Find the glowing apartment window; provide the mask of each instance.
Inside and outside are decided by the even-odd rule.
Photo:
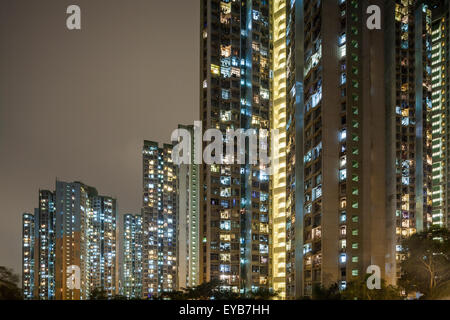
[[[346,40],[346,33],[343,33],[339,38],[338,42],[339,46],[343,46],[341,45],[345,44]]]
[[[222,89],[222,99],[227,100],[229,100],[231,98],[231,94],[230,90],[226,89]]]
[[[217,75],[221,74],[220,73],[220,67],[217,65],[212,64],[211,66],[211,70],[212,74]]]
[[[344,85],[346,82],[346,73],[341,73],[340,82],[341,85]]]
[[[342,58],[346,57],[346,45],[343,45],[339,47],[338,51],[338,55],[340,59],[344,59]]]
[[[347,200],[344,198],[340,200],[340,207],[343,209],[345,209],[347,205]]]
[[[220,228],[221,230],[225,230],[227,231],[231,230],[231,221],[227,220],[229,221],[221,221],[220,224]]]
[[[346,129],[343,129],[339,134],[339,141],[341,142],[345,141],[347,136],[347,132]]]
[[[339,179],[341,182],[346,180],[347,176],[347,171],[346,169],[342,169],[341,171],[340,169],[339,175]]]
[[[341,156],[340,163],[340,167],[343,168],[346,166],[347,162],[347,158],[348,157],[344,156],[342,158]]]

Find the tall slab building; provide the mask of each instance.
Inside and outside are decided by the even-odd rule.
[[[177,166],[178,186],[177,185],[178,195],[178,202],[177,233],[178,245],[177,249],[178,289],[185,288],[194,287],[200,284],[200,251],[201,247],[200,222],[200,165],[195,163],[196,151],[194,140],[194,126],[190,125],[188,126],[180,125],[178,129],[182,130],[190,136],[190,151],[186,150],[189,154],[189,159],[188,163],[184,163]]]
[[[145,141],[143,148],[143,207],[142,211],[143,231],[142,294],[144,298],[152,298],[163,292],[172,291],[177,289],[177,213],[177,181],[176,170],[172,161],[172,145],[165,144],[160,148],[157,142]]]
[[[201,0],[201,72],[200,115],[204,129],[219,129],[224,135],[231,130],[240,129],[269,129],[271,82],[271,42],[270,35],[271,5],[269,0]],[[246,293],[259,288],[269,287],[269,238],[270,234],[269,219],[269,176],[263,173],[264,168],[253,165],[238,165],[225,161],[229,164],[207,165],[202,166],[201,181],[201,235],[202,239],[200,276],[202,282],[220,280],[224,282],[223,289],[235,292]]]
[[[385,14],[386,45],[385,60],[387,122],[387,153],[386,170],[388,179],[387,188],[387,225],[388,243],[386,260],[387,270],[387,281],[393,284],[400,277],[401,243],[404,239],[431,226],[432,218],[432,70],[431,62],[432,54],[432,14],[429,1],[399,0],[386,3]]]
[[[142,280],[143,234],[143,222],[142,215],[125,214],[123,218],[123,243],[122,254],[123,258],[122,275],[122,295],[129,299],[140,299],[142,296]]]
[[[24,213],[22,217],[22,289],[24,300],[32,300],[34,297],[34,272],[35,270],[34,265],[35,261],[34,254],[35,233],[34,229],[35,225],[34,219],[34,215],[29,213]]]
[[[111,298],[118,293],[119,269],[118,265],[119,259],[118,234],[118,227],[117,204],[116,199],[106,196],[97,196],[92,199],[92,208],[89,213],[88,218],[88,229],[86,233],[86,237],[88,242],[88,278],[90,291],[96,288],[102,288],[107,296]]]
[[[272,268],[271,272],[272,284],[274,291],[278,292],[281,299],[286,298],[286,196],[287,192],[286,183],[286,136],[287,120],[286,116],[287,98],[287,57],[286,52],[287,40],[286,36],[287,28],[287,8],[285,0],[274,0],[272,3],[272,30],[273,52],[272,106],[271,119],[271,129],[278,131],[277,139],[271,147],[277,157],[276,161],[279,165],[274,167],[271,186],[271,211],[272,235],[271,262]]]
[[[343,289],[348,282],[363,277],[368,266],[376,265],[380,267],[383,278],[393,285],[400,275],[401,241],[415,233],[431,226],[431,171],[432,167],[431,88],[431,11],[428,2],[407,0],[391,1],[358,1],[354,0],[314,1],[293,0],[287,6],[286,39],[287,76],[286,219],[286,294],[288,298],[312,296],[316,287],[337,284]],[[379,10],[382,18],[380,31],[372,25],[374,21],[368,18]]]
[[[382,270],[382,276],[386,275],[385,255],[388,242],[386,231],[387,210],[386,187],[387,175],[385,170],[387,155],[387,146],[391,144],[386,135],[386,112],[389,107],[385,107],[384,69],[385,63],[383,52],[385,47],[383,31],[369,29],[366,24],[366,14],[368,5],[376,5],[384,10],[384,1],[355,1],[351,0],[321,1],[294,0],[286,4],[286,62],[287,66],[286,103],[286,165],[286,296],[290,299],[313,295],[316,287],[323,286],[327,287],[336,283],[343,289],[348,282],[363,276],[368,265],[378,265]]]
[[[24,298],[28,299],[51,300],[55,299],[56,292],[55,287],[55,225],[55,196],[53,192],[46,190],[39,190],[38,207],[34,209],[34,214],[25,213],[23,216],[23,272],[22,276],[23,286],[22,286]]]
[[[450,194],[448,186],[450,157],[449,150],[449,131],[450,127],[447,119],[449,114],[450,107],[449,90],[449,82],[450,80],[448,68],[449,54],[449,31],[450,26],[449,22],[450,2],[447,0],[435,1],[431,4],[433,22],[432,23],[432,106],[432,147],[433,167],[432,172],[433,192],[432,196],[433,200],[432,223],[435,226],[450,228]]]
[[[91,292],[96,289],[103,289],[109,298],[116,295],[118,287],[117,220],[117,213],[116,200],[110,197],[98,196],[96,190],[79,182],[70,183],[57,181],[55,192],[44,190],[39,191],[39,206],[35,210],[34,215],[26,214],[23,219],[23,240],[24,256],[23,261],[24,293],[27,299],[52,300],[82,300],[89,299]]]
[[[35,273],[34,284],[35,291],[34,295],[41,300],[51,300],[55,299],[55,242],[56,232],[55,228],[56,224],[55,205],[55,196],[53,192],[46,190],[39,190],[39,207],[35,209],[35,251],[35,265],[36,269]]]

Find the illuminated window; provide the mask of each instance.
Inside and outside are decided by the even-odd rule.
[[[227,100],[228,100],[232,97],[231,96],[230,90],[224,89],[222,89],[222,99]]]
[[[346,40],[346,33],[343,33],[339,38],[338,42],[339,46],[343,46],[341,45],[345,44]]]
[[[346,140],[347,134],[347,133],[346,129],[343,129],[339,134],[339,139],[341,142]]]
[[[339,47],[338,51],[338,55],[340,59],[344,58],[346,55],[346,45],[343,45]]]
[[[215,75],[219,75],[220,73],[220,67],[216,65],[212,64],[211,67],[211,73]]]
[[[341,181],[345,181],[347,177],[347,171],[346,169],[342,169],[341,171],[340,169],[339,176],[339,180]]]
[[[231,230],[231,221],[227,220],[228,221],[221,221],[220,224],[220,229],[223,230],[227,230],[227,231]]]
[[[343,85],[346,83],[346,73],[342,73],[340,79],[340,84]]]

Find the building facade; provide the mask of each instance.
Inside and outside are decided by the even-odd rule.
[[[157,142],[145,141],[143,148],[143,207],[142,211],[143,221],[143,255],[142,294],[144,298],[152,298],[163,292],[177,290],[177,190],[177,182],[176,169],[172,161],[172,146],[168,144],[159,147]]]
[[[23,293],[25,299],[51,300],[55,299],[55,200],[55,196],[53,192],[46,190],[40,190],[38,202],[39,206],[34,210],[34,214],[25,213],[23,216],[23,240],[22,244],[23,250],[23,272],[22,276],[23,286],[22,285]]]
[[[286,51],[287,38],[286,40],[287,9],[285,0],[273,0],[272,5],[273,76],[272,83],[272,96],[273,100],[271,116],[271,129],[278,132],[277,139],[272,147],[278,156],[277,161],[279,165],[273,168],[273,172],[271,188],[271,211],[272,235],[271,262],[272,268],[271,273],[273,291],[279,292],[279,297],[283,300],[286,296],[286,190],[286,129],[287,125],[286,110],[286,104],[287,100],[286,91],[287,78]]]
[[[217,129],[221,131],[226,141],[227,132],[239,129],[269,129],[271,57],[270,28],[270,4],[268,0],[239,1],[233,0],[201,0],[201,72],[200,117],[204,129]],[[223,289],[235,292],[246,293],[256,289],[269,287],[269,237],[270,233],[269,220],[269,176],[264,173],[265,168],[257,165],[237,165],[230,159],[219,159],[223,164],[201,166],[201,235],[202,239],[200,276],[203,283],[218,279],[224,282]]]
[[[388,245],[386,249],[388,256],[386,261],[388,272],[386,279],[389,283],[395,283],[400,274],[399,263],[401,259],[401,241],[417,232],[425,231],[432,224],[432,129],[431,125],[432,97],[432,72],[431,68],[432,32],[432,13],[427,1],[409,1],[393,1],[386,4],[387,19],[385,29],[389,30],[386,35],[386,82],[387,136],[388,145],[387,152],[386,171],[389,178],[387,185],[387,223]]]
[[[385,261],[386,186],[385,159],[386,153],[384,95],[383,55],[377,53],[384,48],[383,33],[367,29],[364,17],[368,6],[374,4],[384,9],[383,1],[297,1],[289,2],[286,11],[286,61],[287,66],[286,103],[286,176],[286,296],[290,299],[313,295],[316,287],[332,285],[336,283],[342,288],[350,281],[363,275],[368,266],[373,264],[380,265],[384,277]]]
[[[445,227],[450,228],[450,213],[449,209],[450,199],[450,195],[447,183],[449,176],[449,147],[448,143],[449,139],[449,124],[447,120],[450,108],[449,101],[449,81],[450,81],[448,68],[449,54],[449,20],[450,4],[448,0],[443,1],[435,1],[432,5],[432,68],[432,157],[433,168],[432,171],[432,196],[433,200],[432,222],[433,226]]]
[[[22,226],[23,224],[22,233],[22,286],[23,296],[25,300],[32,300],[34,297],[34,275],[35,269],[34,264],[35,234],[34,227],[35,229],[34,215],[29,213],[24,213],[22,217]]]
[[[178,275],[178,289],[185,288],[194,287],[200,284],[200,250],[201,246],[200,223],[200,165],[195,163],[196,150],[194,142],[194,126],[184,126],[180,125],[179,129],[185,130],[191,138],[190,142],[189,163],[184,163],[177,166],[178,186],[177,185],[178,195],[178,206],[177,231],[178,245],[177,249]]]
[[[123,253],[122,286],[122,294],[128,299],[140,299],[142,296],[142,282],[143,234],[143,222],[142,215],[125,214],[123,218],[123,248],[122,255]]]
[[[118,287],[117,222],[117,208],[115,199],[98,195],[96,190],[79,182],[70,183],[57,181],[55,192],[44,190],[39,191],[39,205],[34,215],[24,215],[23,237],[24,259],[24,280],[32,282],[32,289],[28,284],[23,287],[25,296],[29,299],[48,300],[87,300],[94,289],[101,289],[105,291],[108,297],[116,296]],[[35,233],[30,237],[31,231]],[[29,255],[32,257],[30,262]]]
[[[33,294],[41,300],[51,300],[55,299],[55,237],[55,195],[53,192],[46,190],[39,190],[39,207],[35,211],[35,251],[35,264],[36,268],[34,289],[37,291]]]
[[[97,196],[92,199],[92,208],[89,213],[88,218],[88,228],[86,235],[88,242],[88,255],[89,259],[88,264],[89,284],[90,292],[96,288],[102,288],[109,299],[118,294],[119,266],[118,227],[117,204],[116,199],[105,196]]]

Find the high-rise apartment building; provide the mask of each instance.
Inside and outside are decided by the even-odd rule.
[[[45,190],[39,190],[39,206],[34,210],[34,214],[25,213],[23,216],[23,272],[22,276],[23,286],[23,296],[27,299],[51,300],[55,299],[55,198],[53,192]]]
[[[35,210],[34,215],[26,214],[23,221],[24,277],[29,285],[24,286],[24,293],[29,299],[50,300],[73,300],[88,299],[92,291],[96,289],[103,289],[110,298],[117,293],[118,280],[117,227],[117,208],[115,199],[98,195],[96,190],[79,182],[69,183],[57,181],[55,192],[44,190],[39,191],[39,206]],[[31,262],[27,257],[31,255]]]
[[[450,108],[449,89],[449,83],[450,79],[448,67],[449,55],[449,34],[450,26],[449,21],[450,4],[448,0],[435,1],[432,5],[432,69],[432,76],[431,80],[432,84],[432,150],[433,164],[432,175],[433,183],[432,225],[437,226],[450,228],[450,194],[447,181],[448,181],[450,172],[450,153],[449,155],[450,127],[447,119],[448,117]]]
[[[385,261],[386,184],[385,161],[386,147],[384,98],[383,51],[383,32],[367,29],[365,17],[367,6],[372,4],[384,8],[382,1],[333,0],[329,1],[297,1],[286,3],[286,62],[287,66],[286,97],[286,238],[286,294],[289,299],[313,295],[314,287],[338,284],[344,288],[348,282],[363,275],[368,265],[380,265],[384,277]]]
[[[201,246],[200,223],[200,165],[195,163],[195,155],[196,149],[194,143],[194,126],[184,126],[180,125],[179,128],[187,131],[191,137],[190,146],[189,163],[178,165],[177,170],[178,184],[177,188],[178,192],[178,202],[177,233],[178,245],[177,249],[178,275],[178,288],[194,287],[200,284],[200,250]]]
[[[271,6],[268,0],[241,1],[237,0],[201,0],[201,76],[200,115],[204,129],[219,129],[223,134],[226,142],[226,134],[232,130],[243,129],[269,129],[271,82],[271,43],[270,34]],[[269,176],[263,172],[266,168],[256,165],[238,165],[225,158],[224,164],[202,166],[201,211],[201,234],[202,238],[200,278],[202,283],[218,279],[224,282],[223,289],[244,293],[263,287],[269,287],[269,237],[270,233],[269,218]]]
[[[286,298],[286,190],[286,129],[287,125],[286,110],[286,105],[287,99],[286,95],[287,73],[286,47],[287,41],[286,37],[287,9],[285,0],[276,0],[272,1],[273,73],[272,96],[273,100],[271,116],[271,129],[278,131],[277,139],[271,147],[275,151],[273,155],[278,154],[277,165],[273,168],[273,172],[271,188],[271,207],[272,239],[271,260],[272,270],[271,274],[272,280],[272,286],[274,291],[278,292],[281,299]]]
[[[35,257],[35,283],[34,285],[35,291],[34,295],[41,300],[51,300],[55,299],[55,228],[55,196],[53,192],[46,190],[39,190],[39,207],[35,209],[35,213],[34,217],[35,221]]]
[[[432,107],[432,68],[431,64],[432,52],[432,13],[426,1],[399,0],[386,3],[385,13],[386,19],[384,29],[385,34],[386,96],[387,150],[386,173],[388,178],[387,189],[387,222],[386,227],[388,246],[386,250],[386,281],[393,284],[400,275],[399,263],[401,259],[401,241],[415,233],[426,230],[432,223],[432,129],[431,125]]]
[[[35,229],[34,215],[29,213],[24,213],[22,219],[22,227],[23,225],[22,234],[22,284],[23,296],[25,300],[32,300],[34,297],[34,265],[35,261],[34,256],[35,232],[34,227]]]
[[[123,218],[123,249],[122,253],[123,257],[122,282],[122,294],[129,299],[140,299],[142,296],[142,279],[143,235],[143,222],[142,215],[125,214]]]
[[[92,207],[88,216],[88,228],[86,235],[88,242],[88,261],[89,287],[91,291],[96,288],[101,288],[110,299],[118,293],[119,269],[119,264],[118,229],[117,225],[118,221],[116,199],[105,196],[97,196],[92,199]]]
[[[144,298],[154,297],[163,292],[172,291],[177,289],[177,210],[177,181],[176,170],[172,160],[172,146],[166,143],[160,148],[157,142],[145,141],[143,148],[143,207],[142,211],[143,225],[143,253],[142,294]]]
[[[86,233],[89,229],[89,222],[88,217],[91,213],[92,203],[92,198],[98,194],[95,189],[78,182],[71,183],[56,181],[56,269],[61,271],[56,274],[56,298],[59,300],[83,300],[89,298],[89,293],[88,286],[90,282],[88,270],[89,262],[87,258],[89,245],[87,241],[90,236]],[[72,284],[68,279],[73,275],[80,278],[80,286],[77,285],[75,279]]]

